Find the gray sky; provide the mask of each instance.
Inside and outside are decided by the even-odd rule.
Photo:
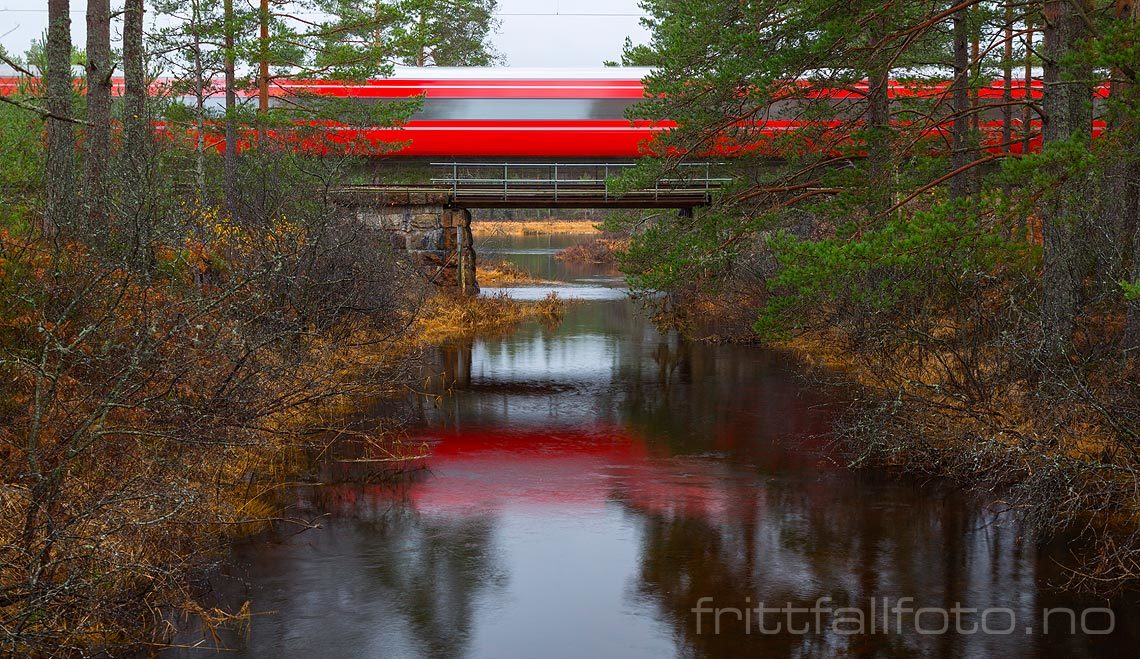
[[[492,37],[492,42],[510,66],[567,67],[600,66],[605,59],[618,59],[623,39],[629,35],[636,41],[646,41],[647,34],[637,21],[641,13],[636,0],[499,0],[501,25],[499,32]],[[11,52],[22,54],[32,40],[42,34],[46,26],[46,0],[0,0],[0,42]],[[72,0],[72,37],[75,44],[82,45],[85,40],[85,0]],[[112,0],[112,7],[122,4],[116,0]]]

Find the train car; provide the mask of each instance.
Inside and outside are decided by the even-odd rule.
[[[642,81],[649,68],[540,69],[516,68],[422,68],[398,67],[390,78],[360,82],[278,80],[270,87],[271,105],[287,103],[289,98],[311,95],[351,99],[372,103],[422,97],[422,105],[406,124],[399,127],[353,126],[320,122],[320,139],[274,134],[308,150],[317,151],[339,147],[364,155],[425,159],[484,158],[507,159],[631,159],[653,152],[653,137],[676,126],[672,121],[628,120],[626,111],[645,97]],[[803,104],[821,100],[832,104],[836,111],[830,124],[838,129],[846,120],[858,120],[868,88],[865,82],[842,88],[812,88],[802,81],[800,90],[789,89],[791,98],[776,99],[761,117],[744,126],[747,144],[735,149],[728,141],[716,148],[718,157],[766,147],[764,137],[778,137],[819,120],[804,119]],[[975,91],[979,102],[977,125],[990,151],[1023,151],[1027,135],[1031,151],[1040,147],[1040,123],[1035,116],[1025,125],[1023,107],[1016,107],[1011,117],[1012,143],[1003,144],[1005,86],[999,79]],[[888,92],[897,108],[916,98],[934,99],[945,116],[949,105],[949,83],[910,83],[891,81]],[[1014,79],[1011,92],[1012,102],[1020,105],[1026,97],[1039,100],[1043,88],[1039,78],[1026,82]],[[949,122],[926,127],[935,152],[948,148]],[[14,92],[20,83],[17,78],[0,78],[0,94]],[[1093,102],[1101,109],[1109,88],[1105,84],[1096,89]],[[217,117],[223,99],[216,92],[206,103]],[[241,101],[253,104],[255,90],[240,91]],[[167,95],[165,81],[159,79],[154,86],[155,93]],[[1093,127],[1094,134],[1103,131],[1104,123],[1098,117]],[[121,79],[115,79],[115,94],[121,93]],[[176,99],[191,106],[193,99],[183,96]],[[906,113],[899,113],[899,125],[906,125]],[[221,147],[216,135],[210,142]]]
[[[421,110],[400,128],[330,127],[345,141],[372,145],[374,155],[386,154],[401,158],[448,158],[631,159],[652,153],[654,136],[675,127],[675,123],[628,119],[627,110],[645,97],[642,80],[651,70],[647,68],[538,69],[516,68],[397,68],[392,78],[356,83],[321,81],[278,83],[271,94],[276,97],[314,94],[376,102],[391,99],[423,97]],[[768,138],[777,138],[819,120],[805,119],[803,103],[823,99],[836,107],[835,128],[858,118],[869,86],[864,82],[844,88],[817,88],[790,93],[797,98],[774,101],[761,118],[744,127],[753,141],[737,149],[727,140],[716,148],[718,157],[767,148]],[[1003,144],[1004,81],[996,80],[977,89],[977,123],[984,145],[992,151],[1023,152],[1027,135],[1031,151],[1040,148],[1040,123],[1034,114],[1027,125],[1021,106],[1011,112],[1011,144]],[[950,83],[891,81],[888,92],[896,109],[913,99],[941,99],[941,113],[949,113]],[[1039,76],[1027,84],[1022,80],[1012,80],[1011,103],[1021,104],[1026,97],[1039,101],[1043,88]],[[948,150],[950,123],[946,122],[927,128],[933,151]],[[1094,101],[1100,110],[1109,88],[1104,84],[1095,90]],[[1105,124],[1098,117],[1093,126],[1094,135],[1102,131]],[[388,152],[394,142],[405,145],[397,151]]]
[[[631,68],[566,69],[468,68],[397,68],[393,77],[356,84],[325,81],[280,82],[272,93],[277,96],[310,94],[350,98],[371,102],[422,97],[422,105],[406,124],[398,128],[362,128],[359,133],[352,129],[351,138],[362,136],[373,145],[407,143],[396,156],[425,158],[486,157],[526,158],[631,158],[645,154],[655,133],[674,127],[671,122],[629,121],[625,111],[643,98],[642,79],[650,70]]]

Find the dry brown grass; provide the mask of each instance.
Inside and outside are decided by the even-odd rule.
[[[552,234],[592,234],[601,233],[597,222],[588,220],[561,220],[552,219],[548,220],[502,221],[478,221],[472,222],[471,228],[474,235],[481,237],[493,235],[509,235],[514,236]]]
[[[869,373],[861,370],[859,362],[853,353],[844,348],[845,339],[837,329],[805,333],[773,343],[772,347],[793,353],[803,362],[814,368],[824,368],[842,372],[849,378],[865,386],[870,386],[879,381]]]
[[[586,263],[604,265],[617,263],[617,255],[628,248],[630,241],[628,237],[599,237],[572,246],[562,250],[554,257],[558,260],[567,262]]]
[[[764,304],[767,294],[765,290],[745,286],[713,292],[687,293],[681,296],[681,302],[656,303],[650,305],[650,318],[661,331],[673,329],[694,340],[719,344],[733,343],[738,344],[754,344],[760,342],[752,327],[756,315],[755,310]]]
[[[541,283],[544,281],[537,278],[516,264],[505,260],[478,264],[476,270],[476,279],[483,284],[495,286]]]
[[[508,332],[521,322],[530,319],[549,321],[560,320],[565,310],[566,302],[552,293],[542,300],[534,302],[521,302],[502,294],[492,296],[464,297],[446,294],[439,294],[430,299],[420,313],[413,327],[414,342],[419,345],[437,345],[454,339],[480,335],[493,335]]]

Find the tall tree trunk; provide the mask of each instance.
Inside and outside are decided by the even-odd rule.
[[[59,228],[70,224],[75,203],[74,168],[75,144],[72,123],[72,88],[70,20],[70,0],[48,0],[48,24],[46,50],[47,60],[47,108],[50,115],[47,120],[48,145],[47,160],[47,189],[44,223],[44,233],[54,234]]]
[[[1140,143],[1140,127],[1134,119],[1124,118],[1125,125],[1120,127],[1127,132],[1123,140],[1126,145],[1123,155],[1125,161],[1122,165],[1126,178],[1128,206],[1122,210],[1121,224],[1123,237],[1131,236],[1132,243],[1131,266],[1131,281],[1140,283]],[[1127,350],[1140,352],[1140,299],[1129,302],[1123,347]],[[1134,0],[1117,0],[1117,19],[1133,21],[1140,20],[1140,4]],[[1112,90],[1114,94],[1118,93],[1127,98],[1130,107],[1135,107],[1139,90],[1137,86],[1140,81],[1129,79]]]
[[[259,120],[263,123],[269,109],[269,5],[268,0],[260,0],[259,13],[259,62],[258,85],[258,108]]]
[[[1005,0],[1004,30],[1003,83],[1003,107],[1002,111],[1003,125],[1002,137],[1003,149],[1006,153],[1012,152],[1012,119],[1013,111],[1012,104],[1013,96],[1012,92],[1013,74],[1014,16],[1013,0]]]
[[[147,116],[147,88],[143,36],[144,14],[144,0],[125,0],[124,9],[123,44],[124,94],[124,149],[126,157],[132,166],[139,167],[145,162],[149,130],[149,124]]]
[[[196,131],[195,154],[195,170],[197,195],[200,200],[204,194],[206,181],[205,168],[205,109],[206,83],[204,70],[202,46],[202,19],[201,0],[192,0],[192,17],[194,73]]]
[[[226,205],[231,218],[237,219],[238,215],[236,195],[237,155],[237,120],[235,58],[235,19],[232,0],[224,0],[224,44],[225,129],[224,170],[224,193]]]
[[[1002,150],[1008,154],[1014,153],[1014,136],[1013,127],[1014,113],[1013,102],[1014,48],[1014,35],[1015,29],[1013,0],[1005,0],[1004,13],[1004,26],[1002,120]],[[1019,213],[1010,230],[1012,239],[1019,241],[1024,240],[1026,235],[1027,219],[1025,213]],[[1008,196],[1013,193],[1014,187],[1012,183],[1007,182],[1002,185],[1003,193]]]
[[[1002,150],[1009,155],[1014,152],[1013,115],[1014,36],[1015,29],[1013,0],[1005,0],[1004,31],[1002,117]],[[1011,228],[1011,237],[1015,240],[1020,241],[1025,239],[1026,233],[1027,219],[1025,213],[1019,213]],[[1003,192],[1008,196],[1013,193],[1014,187],[1012,183],[1007,182],[1002,185]]]
[[[87,15],[86,71],[87,75],[87,127],[84,147],[85,191],[87,210],[87,219],[92,228],[106,226],[109,189],[107,185],[107,167],[111,157],[111,129],[112,71],[110,45],[110,0],[88,0]]]
[[[1090,201],[1085,176],[1066,176],[1040,208],[1043,236],[1043,279],[1041,317],[1043,337],[1042,347],[1048,355],[1065,352],[1072,339],[1075,317],[1078,310],[1084,255],[1077,243]],[[1086,73],[1068,58],[1086,34],[1086,25],[1076,0],[1045,0],[1044,52],[1045,66],[1043,107],[1045,112],[1043,134],[1045,145],[1075,140],[1087,143],[1091,138],[1091,115],[1084,109],[1090,107],[1091,97]]]
[[[266,147],[267,125],[269,106],[269,0],[260,0],[259,21],[259,51],[258,96],[259,100],[257,118],[257,137],[259,150]],[[267,167],[261,166],[259,170],[260,183],[257,198],[256,214],[258,221],[266,222],[269,179]]]
[[[1034,25],[1028,17],[1026,20],[1024,89],[1023,90],[1023,97],[1025,104],[1023,111],[1023,135],[1022,152],[1026,154],[1030,153],[1033,133],[1032,124],[1034,111],[1031,103],[1033,99],[1033,61],[1034,39]]]
[[[123,155],[125,175],[123,181],[123,208],[126,221],[130,222],[133,230],[132,252],[135,259],[148,267],[153,257],[151,250],[151,227],[145,216],[145,202],[148,192],[147,162],[150,144],[150,127],[147,115],[147,87],[143,36],[144,14],[144,0],[125,0],[124,7],[123,38],[124,95],[123,100]]]
[[[1103,177],[1100,182],[1100,221],[1090,237],[1095,253],[1094,277],[1095,295],[1099,297],[1115,295],[1119,290],[1118,282],[1124,277],[1125,259],[1139,207],[1138,184],[1140,180],[1137,141],[1140,137],[1132,120],[1124,113],[1113,111],[1107,119],[1108,129],[1105,138],[1106,161]],[[1120,73],[1116,72],[1113,77],[1118,79],[1112,83],[1111,94],[1116,100],[1131,96],[1130,84],[1118,81]]]
[[[977,25],[971,25],[971,49],[970,60],[971,64],[970,73],[970,102],[972,111],[971,116],[972,129],[976,132],[980,132],[980,114],[977,110],[980,102],[979,91],[976,86],[980,78],[981,68],[980,30]],[[968,10],[974,19],[978,19],[980,11],[980,6],[975,4]]]
[[[953,113],[951,170],[955,171],[967,165],[970,161],[968,150],[970,127],[969,109],[971,105],[969,78],[970,73],[968,45],[969,31],[966,10],[958,10],[952,18],[953,40],[954,76],[952,84],[952,109]],[[952,199],[962,199],[969,195],[972,187],[970,183],[972,172],[967,171],[956,175],[950,182],[950,195]]]
[[[872,196],[882,197],[873,202],[879,211],[887,205],[889,197],[887,193],[894,187],[890,178],[890,143],[891,139],[890,122],[889,69],[884,68],[873,71],[869,79],[869,97],[870,107],[868,124],[871,130],[869,153],[873,182],[884,194]]]
[[[982,58],[980,43],[981,31],[980,24],[981,4],[975,4],[968,11],[967,15],[973,18],[969,25],[971,36],[971,51],[970,60],[971,64],[969,82],[971,142],[975,143],[980,139],[981,129],[980,94],[978,87],[980,83]],[[982,177],[972,173],[967,180],[971,194],[980,194]]]

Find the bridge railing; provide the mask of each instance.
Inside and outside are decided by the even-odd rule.
[[[619,199],[650,199],[660,201],[679,197],[689,199],[699,196],[706,202],[714,191],[731,182],[732,178],[713,176],[714,170],[720,163],[681,163],[678,170],[694,173],[686,176],[658,178],[652,188],[612,192],[607,184],[612,177],[637,165],[633,163],[602,162],[598,163],[472,162],[440,162],[431,164],[450,175],[431,178],[432,185],[449,187],[453,197],[492,198],[509,201],[513,198],[543,196],[557,202],[578,198],[595,198],[604,203]]]

